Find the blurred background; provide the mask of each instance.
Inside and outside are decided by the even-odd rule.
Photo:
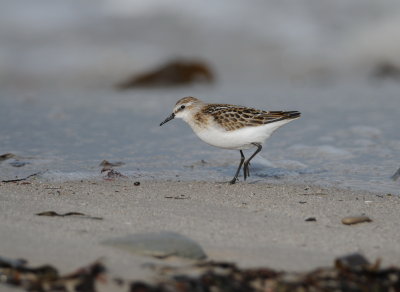
[[[143,70],[175,57],[193,57],[206,59],[218,70],[220,79],[229,82],[234,78],[245,81],[257,79],[256,81],[285,80],[326,79],[345,73],[355,74],[365,77],[383,63],[400,64],[400,2],[393,0],[375,1],[371,0],[331,1],[306,0],[296,1],[276,0],[262,1],[222,0],[215,3],[204,1],[150,0],[146,1],[132,0],[105,0],[63,1],[39,0],[34,2],[18,0],[12,1],[1,0],[1,86],[9,86],[16,83],[20,86],[48,86],[58,84],[76,86],[107,86],[133,72]]]
[[[12,158],[0,162],[0,178],[22,176],[40,170],[42,179],[77,179],[100,176],[99,163],[104,159],[124,162],[119,171],[130,177],[169,179],[228,180],[236,168],[239,156],[236,152],[212,148],[197,139],[182,121],[174,121],[160,128],[158,124],[169,115],[177,99],[189,95],[196,96],[207,102],[233,103],[269,110],[300,110],[304,117],[278,131],[269,141],[254,166],[254,180],[284,182],[288,181],[325,184],[398,193],[399,183],[389,178],[400,166],[399,96],[400,82],[400,2],[393,0],[339,0],[335,1],[301,0],[296,1],[278,0],[259,1],[227,0],[218,1],[136,0],[0,0],[0,154],[13,153]],[[204,78],[190,77],[178,82],[169,80],[171,72],[192,76],[191,67],[182,73],[181,62],[200,64],[194,70]],[[121,89],[119,85],[143,75],[160,74],[162,79]]]

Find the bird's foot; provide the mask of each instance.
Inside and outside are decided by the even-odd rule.
[[[230,182],[229,180],[229,184],[235,184],[238,180],[237,176],[236,178],[235,176]]]

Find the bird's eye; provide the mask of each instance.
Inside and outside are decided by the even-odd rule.
[[[180,109],[184,109],[185,107],[185,105],[181,105]]]

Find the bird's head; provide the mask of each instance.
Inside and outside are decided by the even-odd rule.
[[[196,109],[202,102],[198,99],[194,97],[185,97],[181,99],[180,98],[176,104],[171,115],[164,120],[160,125],[161,126],[171,120],[175,118],[181,118],[185,120],[190,118],[189,117],[196,111]]]

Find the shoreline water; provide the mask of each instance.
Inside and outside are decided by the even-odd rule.
[[[0,131],[2,155],[8,152],[15,154],[17,158],[1,162],[0,177],[6,179],[28,175],[35,172],[49,170],[43,175],[50,180],[91,179],[99,176],[99,163],[103,160],[126,163],[117,169],[127,176],[156,178],[162,180],[175,179],[178,174],[180,180],[222,180],[231,178],[237,167],[239,152],[214,148],[200,141],[183,121],[176,121],[164,127],[159,127],[159,123],[170,111],[177,98],[187,95],[197,96],[207,101],[237,104],[265,109],[296,109],[304,113],[299,120],[280,129],[267,141],[263,150],[253,161],[251,179],[264,180],[269,183],[279,182],[313,184],[399,194],[399,182],[389,179],[399,167],[398,161],[400,140],[394,119],[398,102],[398,87],[393,84],[374,87],[367,83],[328,85],[322,88],[311,84],[306,86],[294,85],[288,88],[281,85],[272,84],[253,86],[243,86],[227,83],[208,88],[197,88],[139,91],[120,93],[104,87],[96,90],[61,88],[50,93],[42,89],[29,93],[23,90],[4,95],[0,109],[0,122],[5,125]],[[242,101],[246,93],[250,96],[247,101]],[[22,97],[29,94],[34,95],[28,99]]]

